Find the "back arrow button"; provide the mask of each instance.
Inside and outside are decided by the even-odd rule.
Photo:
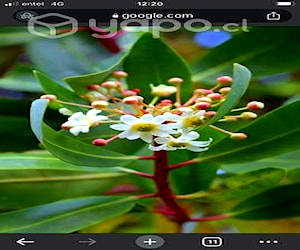
[[[22,246],[26,246],[26,244],[33,244],[36,242],[32,240],[27,240],[24,238],[22,238],[18,240],[17,239],[16,243],[22,245]]]

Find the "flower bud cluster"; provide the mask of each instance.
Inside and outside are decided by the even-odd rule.
[[[127,89],[125,81],[128,73],[121,71],[116,71],[105,81],[98,84],[94,84],[87,86],[87,92],[83,97],[90,101],[89,111],[85,114],[82,112],[71,113],[65,108],[61,109],[61,113],[69,116],[68,121],[61,125],[63,129],[68,129],[72,134],[76,136],[80,133],[88,133],[90,129],[96,126],[105,126],[120,133],[108,139],[96,138],[91,142],[96,146],[104,146],[116,138],[132,140],[140,139],[149,144],[149,149],[154,151],[165,150],[171,151],[179,149],[186,149],[195,152],[200,152],[208,149],[212,140],[210,137],[205,141],[199,141],[199,136],[198,129],[215,116],[219,107],[226,99],[230,93],[231,89],[232,78],[228,76],[223,76],[216,79],[217,85],[210,89],[195,89],[191,97],[183,102],[181,98],[181,91],[184,84],[184,79],[177,77],[173,77],[163,83],[157,85],[151,84],[150,88],[153,99],[147,103],[143,97],[140,89]],[[237,115],[228,115],[216,122],[233,121],[240,119],[252,120],[258,116],[253,111],[264,108],[264,104],[256,101],[252,101],[242,108],[231,111],[234,112],[247,110]],[[247,135],[242,133],[233,133],[217,127],[210,125],[211,127],[228,134],[230,138],[237,140],[247,139]],[[64,104],[68,104],[58,100],[54,95],[46,95],[41,98]],[[80,104],[68,103],[72,105],[80,106]]]

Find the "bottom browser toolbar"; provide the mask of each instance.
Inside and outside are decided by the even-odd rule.
[[[46,250],[55,248],[68,250],[85,249],[90,249],[95,248],[103,250],[121,249],[123,250],[146,249],[179,250],[186,249],[190,250],[203,249],[238,250],[242,249],[245,250],[268,249],[277,250],[298,250],[300,243],[300,234],[220,234],[216,235],[206,234],[130,234],[23,234],[2,234],[0,238],[1,249],[10,250],[23,248],[34,249],[41,249]]]

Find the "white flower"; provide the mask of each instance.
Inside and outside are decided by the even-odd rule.
[[[162,124],[167,120],[167,116],[164,115],[154,116],[150,114],[146,114],[139,118],[129,115],[123,115],[120,119],[123,124],[118,124],[110,125],[110,128],[120,131],[124,131],[119,135],[119,138],[126,138],[130,140],[134,140],[140,138],[144,141],[148,143],[152,143],[152,137],[155,136],[162,136],[162,137],[177,133],[178,132],[172,129],[174,128],[172,123],[166,124]]]
[[[71,133],[76,136],[81,132],[82,133],[88,133],[90,128],[98,124],[98,122],[103,121],[108,119],[107,117],[102,115],[98,115],[101,111],[102,110],[90,109],[85,115],[81,112],[77,112],[71,115],[68,119],[68,121],[63,124],[62,125],[63,128],[68,128],[70,132]]]
[[[175,122],[174,127],[176,127],[183,130],[184,133],[186,133],[197,128],[203,124],[205,116],[204,115],[206,111],[204,110],[197,111],[195,112],[190,108],[179,108],[179,112],[180,111],[183,113],[180,115],[173,115],[175,114],[169,115],[168,120],[171,121]]]
[[[193,141],[199,138],[199,134],[197,132],[193,131],[191,132],[185,133],[180,136],[176,138],[170,135],[167,137],[159,137],[155,139],[155,142],[162,145],[156,146],[151,145],[150,144],[149,149],[153,151],[161,151],[159,150],[173,151],[179,149],[187,149],[194,152],[201,152],[207,150],[212,140],[211,138],[207,141]]]
[[[173,86],[169,86],[167,85],[161,84],[157,86],[155,86],[151,84],[150,86],[151,88],[151,94],[155,96],[165,97],[169,96],[174,93],[176,93],[177,89],[177,88]]]
[[[59,114],[60,112],[62,115],[69,116],[70,116],[74,113],[72,111],[66,108],[59,108],[58,112],[59,110]]]

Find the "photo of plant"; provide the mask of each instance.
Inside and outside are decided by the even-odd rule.
[[[249,33],[242,30],[230,33],[217,28],[197,33],[182,29],[171,33],[162,33],[159,39],[151,33],[137,28],[130,31],[119,30],[115,37],[97,38],[89,28],[83,27],[75,34],[57,39],[49,39],[30,34],[25,27],[1,27],[0,32],[0,118],[0,233],[300,233],[300,64],[299,27],[249,27]]]

